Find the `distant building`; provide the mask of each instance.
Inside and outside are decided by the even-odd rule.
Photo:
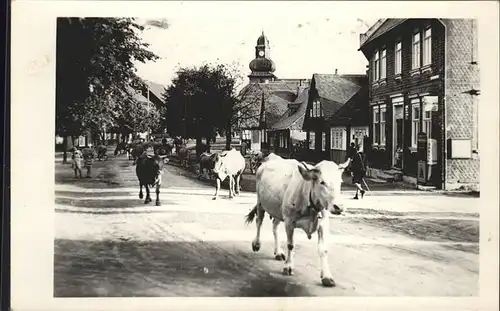
[[[370,142],[369,165],[374,169],[398,172],[408,181],[446,189],[453,189],[461,186],[476,187],[479,183],[478,107],[479,79],[477,29],[477,21],[468,19],[381,19],[360,37],[360,49],[369,61]],[[425,138],[435,142],[422,153],[417,152],[419,141],[425,143]],[[426,152],[430,155],[427,159]]]
[[[255,48],[255,58],[248,64],[251,72],[248,76],[249,78],[249,84],[243,88],[240,94],[245,100],[240,104],[246,109],[241,109],[242,113],[241,120],[237,127],[242,140],[250,145],[252,150],[261,150],[261,148],[269,148],[270,142],[273,143],[273,136],[268,137],[268,132],[274,124],[280,120],[289,110],[289,105],[295,101],[299,94],[309,83],[309,79],[280,79],[274,75],[276,67],[270,56],[270,48],[269,41],[263,32],[258,39]]]

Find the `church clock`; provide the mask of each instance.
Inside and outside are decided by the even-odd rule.
[[[259,56],[262,57],[263,57],[265,53],[264,52],[263,50],[260,50],[258,53]]]

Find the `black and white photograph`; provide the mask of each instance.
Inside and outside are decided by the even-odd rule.
[[[13,157],[24,170],[35,160],[35,171],[19,197],[19,208],[28,215],[28,204],[50,219],[47,223],[33,214],[16,227],[19,235],[31,234],[31,261],[39,256],[47,259],[44,291],[57,302],[68,298],[233,297],[247,298],[350,297],[359,303],[368,298],[411,297],[425,299],[474,298],[455,307],[478,306],[479,297],[496,292],[480,284],[486,270],[484,255],[497,267],[498,261],[498,218],[498,204],[485,198],[485,192],[498,188],[498,166],[489,160],[498,156],[498,112],[489,116],[490,106],[498,105],[498,75],[484,79],[493,68],[482,59],[497,52],[480,33],[486,22],[479,19],[480,10],[466,12],[466,1],[447,12],[407,16],[384,8],[388,3],[304,2],[144,2],[91,4],[83,1],[61,1],[62,5],[49,5],[40,30],[48,36],[31,39],[35,48],[20,52],[18,63],[28,82],[24,87],[13,80],[13,124],[30,109],[30,119],[41,118],[13,134]],[[38,27],[27,18],[14,24],[25,33]],[[51,235],[50,249],[35,242],[37,232]],[[35,278],[30,269],[17,266],[24,279]],[[143,307],[135,302],[121,304],[120,310]],[[285,311],[290,303],[274,305]],[[485,310],[494,306],[486,299]]]

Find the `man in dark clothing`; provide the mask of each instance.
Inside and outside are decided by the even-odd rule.
[[[361,198],[363,198],[365,191],[362,187],[361,184],[366,174],[365,158],[363,154],[360,150],[360,146],[355,146],[356,153],[353,155],[351,168],[353,179],[352,177],[352,182],[356,187],[356,193],[354,199],[358,200],[358,190],[361,194]]]
[[[354,142],[351,142],[349,149],[347,151],[347,158],[350,158],[351,160],[352,161],[354,157],[355,153],[356,155],[357,150]]]

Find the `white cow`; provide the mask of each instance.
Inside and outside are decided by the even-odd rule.
[[[213,172],[217,175],[217,179],[216,192],[213,198],[215,201],[218,197],[218,193],[220,189],[221,182],[223,182],[229,176],[229,196],[231,199],[235,195],[240,193],[240,182],[241,176],[245,170],[246,164],[244,157],[242,156],[240,152],[233,148],[231,150],[220,152],[222,153],[216,153],[214,157],[214,165]],[[236,190],[235,187],[235,182],[236,184]]]
[[[264,216],[266,212],[271,216],[273,224],[274,246],[274,252],[276,260],[285,260],[285,266],[283,270],[285,275],[292,275],[294,266],[293,254],[294,242],[294,229],[299,228],[305,231],[310,240],[313,233],[318,231],[318,248],[321,265],[321,275],[322,285],[330,287],[335,286],[329,267],[327,258],[329,227],[329,214],[341,214],[342,210],[337,204],[340,194],[343,170],[349,165],[349,160],[340,165],[330,161],[323,161],[314,166],[292,159],[284,159],[272,153],[257,170],[256,177],[257,204],[246,217],[247,224],[252,222],[256,215],[257,232],[252,244],[253,251],[258,251],[260,247],[260,232]],[[285,256],[281,248],[278,233],[278,227],[281,222],[285,223],[287,239],[288,256]]]

